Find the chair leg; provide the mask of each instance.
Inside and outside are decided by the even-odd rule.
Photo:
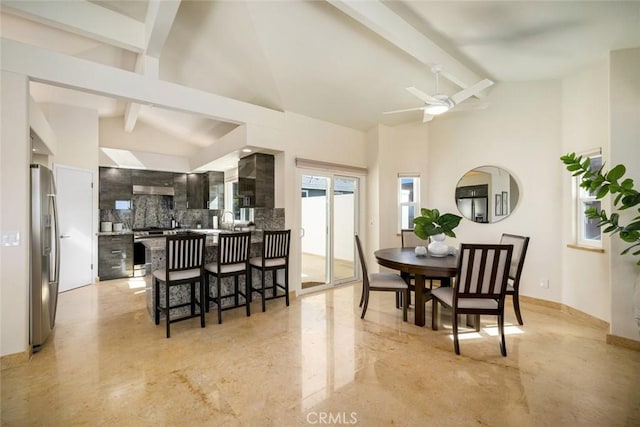
[[[159,304],[159,281],[158,279],[154,277],[153,282],[154,280],[154,317],[155,325],[158,325],[160,321]]]
[[[455,353],[460,356],[460,351],[458,333],[458,314],[454,311],[456,310],[452,310],[452,327],[454,338],[454,345]]]
[[[251,292],[250,273],[251,272],[247,271],[245,273],[245,294],[246,316],[250,318],[250,296]]]
[[[194,316],[195,314],[195,290],[196,292],[195,286],[195,282],[191,282],[190,284],[191,290],[191,296],[190,303],[191,315]]]
[[[523,325],[523,322],[520,309],[519,298],[519,294],[520,293],[516,292],[512,295],[513,297],[513,301],[515,313],[518,321],[519,325]]]
[[[439,326],[438,325],[439,321],[438,310],[438,303],[436,299],[437,298],[432,298],[432,330],[437,331]]]
[[[217,300],[218,322],[220,324],[222,323],[222,319],[221,292],[221,286],[220,281],[221,283],[221,277],[217,275],[216,280],[216,288],[217,292],[216,296]]]
[[[289,306],[289,289],[288,268],[287,266],[284,270],[285,292],[286,293],[285,296],[286,306]]]
[[[367,311],[369,297],[369,293],[366,293],[366,295],[364,295],[363,308],[361,315],[361,319],[364,319],[366,311]],[[397,293],[396,294],[397,296]]]
[[[261,292],[262,308],[262,312],[266,312],[265,293],[265,281],[266,271],[262,269],[261,278]],[[274,295],[275,298],[275,291],[276,293],[275,284],[273,289]]]
[[[166,281],[165,284],[165,301],[166,323],[166,338],[170,338],[170,297],[169,299],[170,289],[169,285]]]
[[[403,305],[402,297],[401,293],[396,293],[396,307],[397,309],[401,307],[402,303]],[[361,305],[362,307],[362,302]]]
[[[248,293],[247,297],[249,301],[249,303],[251,303],[253,299],[253,274],[252,276],[253,271],[253,267],[249,264],[248,273],[248,284],[247,289],[249,293]]]
[[[210,303],[209,305],[210,299],[210,288],[209,273],[205,270],[204,277],[204,289],[206,293],[205,308],[207,314],[210,310]]]
[[[504,315],[502,314],[498,315],[498,319],[499,333],[501,352],[503,356],[507,356],[506,343],[504,331]]]
[[[199,306],[200,314],[201,328],[205,328],[205,304],[207,304],[205,298],[205,291],[204,282],[201,277],[199,282],[200,298],[200,302]]]
[[[407,303],[408,304],[403,304],[403,321],[406,322],[407,322],[407,308],[409,304]],[[409,299],[409,292],[408,288],[403,291],[404,295],[404,298],[407,302]]]
[[[364,298],[364,284],[363,282],[362,289],[361,298],[359,303],[359,307],[361,307],[363,306]],[[398,297],[396,294],[396,302],[398,301]]]

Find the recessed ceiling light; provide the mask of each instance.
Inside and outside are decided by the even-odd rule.
[[[37,152],[37,149],[36,148],[32,148],[32,152]]]

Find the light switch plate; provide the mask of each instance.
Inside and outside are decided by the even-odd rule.
[[[19,246],[20,242],[20,235],[19,231],[3,231],[0,235],[0,246]]]

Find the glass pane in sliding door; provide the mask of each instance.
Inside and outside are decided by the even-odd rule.
[[[333,189],[333,282],[335,283],[354,278],[356,273],[355,268],[355,258],[354,235],[356,229],[357,195],[358,178],[334,176]]]
[[[316,286],[320,286],[329,283],[328,265],[327,261],[328,257],[328,212],[330,179],[322,176],[302,175],[301,188],[301,223],[303,236],[301,240],[302,275],[301,280],[303,290]]]

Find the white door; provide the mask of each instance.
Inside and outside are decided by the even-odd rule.
[[[55,166],[60,235],[60,281],[59,288],[60,292],[91,284],[92,280],[93,246],[92,240],[93,232],[93,191],[92,187],[93,175],[92,171],[63,166]]]

